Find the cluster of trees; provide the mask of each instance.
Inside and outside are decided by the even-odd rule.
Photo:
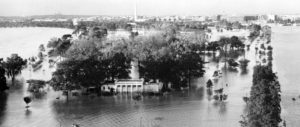
[[[177,28],[177,30],[206,30],[208,27],[208,25],[201,22],[192,21],[178,22],[162,22],[151,20],[147,20],[149,21],[142,22],[138,22],[137,24],[140,28],[149,29],[156,29],[160,30],[165,26],[173,26]],[[70,28],[72,29],[77,27],[73,24],[72,20],[62,21],[34,21],[30,19],[26,19],[28,20],[22,20],[15,22],[8,21],[4,21],[0,22],[0,27],[51,27],[66,28]],[[123,29],[128,30],[132,29],[133,25],[129,25],[134,21],[131,21],[127,19],[116,19],[112,20],[105,20],[85,21],[80,21],[79,24],[88,27],[93,27],[97,26],[98,27],[105,28],[112,31],[119,29]]]
[[[71,28],[71,29],[75,28],[74,24],[73,24],[72,20],[62,21],[33,21],[29,19],[25,20],[23,20],[15,22],[7,21],[1,21],[0,23],[0,27],[49,27],[66,28]],[[130,21],[128,20],[116,20],[118,19],[111,21],[106,20],[96,21],[81,21],[80,23],[88,27],[91,27],[98,26],[106,28],[110,30],[123,29],[125,29]]]
[[[93,21],[81,21],[79,25],[82,25],[88,27],[93,27],[97,26],[98,27],[105,28],[112,31],[119,29],[127,29],[128,25],[129,22],[130,24],[130,21],[129,20],[125,20],[123,19],[119,20],[115,19],[117,20],[109,20]]]
[[[73,30],[73,34],[77,34],[80,39],[83,38],[90,39],[106,39],[106,38],[108,34],[108,30],[104,27],[100,27],[96,26],[92,27],[88,27],[85,25],[81,24],[77,26],[76,25],[74,32]],[[100,41],[102,40],[98,40]]]
[[[70,90],[82,88],[82,87],[97,86],[108,80],[113,80],[117,78],[125,78],[129,77],[130,62],[131,60],[127,57],[126,57],[124,52],[114,49],[117,47],[110,45],[106,45],[106,43],[112,43],[105,39],[104,39],[107,33],[103,34],[102,32],[98,33],[99,29],[96,28],[91,31],[83,38],[79,38],[78,40],[74,40],[72,43],[68,44],[68,48],[64,48],[64,52],[63,55],[65,59],[57,64],[57,68],[52,77],[50,83],[54,88],[56,90]]]
[[[246,46],[245,45],[237,36],[233,36],[229,38],[227,37],[223,37],[218,41],[214,41],[207,44],[206,49],[208,51],[212,51],[214,52],[218,50],[227,51],[229,46],[231,50],[232,49],[238,49],[236,50],[242,49]]]
[[[5,62],[1,57],[0,62],[0,92],[2,92],[8,88],[5,75],[9,78],[11,77],[12,79],[12,83],[14,83],[15,77],[16,75],[20,74],[22,69],[26,66],[27,61],[22,59],[21,57],[16,54],[12,54],[11,57],[8,57]]]
[[[183,38],[179,38],[179,37],[173,34],[170,35],[166,34],[162,34],[139,39],[142,41],[137,41],[135,45],[135,58],[138,59],[139,65],[139,70],[140,76],[146,80],[146,81],[159,79],[165,86],[169,83],[173,84],[174,88],[178,88],[186,86],[190,81],[191,77],[200,77],[204,74],[203,66],[204,62],[201,56],[201,52],[203,48],[203,42],[198,42],[194,43],[189,40]]]
[[[12,54],[10,58],[9,56],[4,63],[4,67],[6,72],[7,77],[11,77],[12,81],[12,83],[14,83],[16,75],[20,74],[23,68],[26,67],[27,62],[26,58],[25,60],[19,56],[17,55],[19,54]]]
[[[148,81],[158,79],[165,84],[171,83],[178,88],[187,84],[188,81],[193,77],[198,77],[202,76],[204,72],[203,67],[203,60],[201,56],[201,51],[205,48],[201,39],[197,39],[193,41],[188,37],[182,37],[173,29],[163,33],[149,36],[138,36],[134,38],[116,40],[110,39],[106,39],[107,33],[98,27],[94,27],[83,37],[73,41],[68,49],[64,53],[65,59],[57,65],[57,69],[53,74],[51,85],[57,90],[68,90],[77,89],[81,87],[98,86],[107,81],[111,81],[117,79],[128,78],[131,66],[131,62],[138,62],[140,76]],[[57,43],[49,45],[56,45],[51,47],[57,47]],[[52,50],[57,50],[56,48]]]
[[[272,70],[272,67],[270,66],[257,65],[254,69],[253,80],[253,84],[251,88],[250,97],[248,101],[248,111],[246,117],[242,117],[245,118],[240,122],[242,126],[243,127],[279,127],[279,124],[282,120],[280,115],[281,111],[280,101],[281,101],[280,89],[280,85],[278,79],[276,75]]]
[[[38,21],[34,21],[26,20],[24,21],[16,22],[4,21],[0,22],[0,27],[49,27],[66,28],[74,28],[73,24],[71,20],[69,21],[44,21],[42,22]]]
[[[47,47],[48,48],[50,49],[48,53],[48,55],[49,57],[64,56],[65,52],[68,50],[71,45],[71,39],[69,39],[73,36],[66,34],[68,35],[64,35],[60,38],[53,38],[48,42]]]
[[[249,24],[248,28],[250,31],[250,36],[249,34],[248,38],[253,41],[254,40],[258,37],[259,37],[261,29],[262,29],[260,25],[254,24],[250,25]]]
[[[0,59],[0,93],[6,90],[7,88],[8,90],[8,88],[5,75],[5,70],[3,66],[4,64],[3,59]]]
[[[268,42],[272,41],[271,40],[271,33],[272,35],[271,27],[269,26],[263,26],[261,30],[262,32],[262,36],[267,39]]]
[[[29,85],[27,90],[30,92],[34,93],[38,93],[41,92],[41,88],[42,89],[46,86],[46,82],[43,80],[36,80],[30,79],[32,80],[27,80],[27,82]]]
[[[244,21],[248,22],[249,21],[253,21],[258,20],[258,16],[244,16]]]

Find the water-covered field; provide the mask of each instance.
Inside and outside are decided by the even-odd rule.
[[[223,85],[228,84],[224,91],[228,94],[228,100],[224,103],[215,103],[207,94],[205,82],[211,77],[218,64],[213,62],[206,64],[206,72],[205,77],[193,80],[193,90],[189,91],[177,92],[167,95],[159,97],[144,97],[142,101],[136,102],[131,99],[131,94],[118,95],[113,97],[95,97],[91,96],[71,97],[67,102],[60,92],[54,92],[50,88],[46,88],[47,94],[36,97],[31,104],[29,110],[25,110],[25,104],[22,99],[27,94],[25,80],[32,78],[50,79],[51,75],[51,71],[47,70],[47,66],[44,66],[45,71],[40,70],[35,73],[25,70],[22,75],[18,77],[19,84],[10,89],[7,95],[2,95],[0,99],[0,127],[59,127],[60,125],[64,127],[69,127],[74,123],[78,123],[83,127],[151,127],[235,127],[239,126],[239,121],[245,109],[245,104],[242,97],[249,94],[252,81],[252,68],[255,63],[254,47],[251,47],[250,51],[246,53],[246,58],[251,60],[247,73],[242,74],[239,69],[237,71],[227,70],[223,72],[223,76],[215,87],[226,87]],[[298,78],[300,74],[300,56],[298,54],[300,43],[300,27],[281,27],[273,26],[272,43],[274,49],[273,58],[274,68],[278,73],[279,78],[282,88],[282,118],[287,120],[287,125],[293,127],[300,126],[300,98],[297,97],[300,95],[300,79]],[[72,32],[72,30],[55,28],[0,28],[0,57],[4,58],[8,56],[12,53],[17,53],[21,56],[26,58],[37,54],[40,43],[46,44],[51,37],[58,37]],[[292,96],[298,99],[294,102],[291,100]],[[213,58],[207,57],[206,62]],[[123,30],[121,34],[127,34]],[[223,63],[218,66],[222,68]],[[60,99],[55,98],[60,97]]]

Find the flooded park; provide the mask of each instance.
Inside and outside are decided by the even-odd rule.
[[[83,127],[185,127],[235,127],[240,126],[241,115],[246,111],[246,104],[243,100],[243,96],[249,96],[252,83],[253,68],[256,64],[255,46],[251,45],[250,49],[244,53],[244,56],[239,56],[235,59],[245,57],[250,60],[247,70],[243,72],[239,69],[233,70],[224,67],[224,61],[218,60],[212,55],[207,54],[204,60],[208,62],[205,66],[205,73],[203,77],[199,78],[193,78],[191,84],[192,89],[188,89],[180,91],[172,91],[171,93],[160,96],[145,96],[139,101],[134,100],[131,93],[112,96],[72,96],[67,99],[63,96],[61,91],[54,91],[50,86],[46,86],[45,93],[39,95],[35,95],[29,109],[25,109],[26,105],[23,100],[23,97],[31,94],[27,90],[28,85],[25,80],[32,79],[38,79],[47,80],[51,79],[52,73],[55,69],[49,67],[46,59],[44,63],[42,69],[34,72],[29,69],[25,69],[17,78],[16,84],[9,89],[7,93],[1,96],[0,101],[0,127],[20,127],[24,126],[29,127],[70,127],[74,122]],[[300,73],[300,58],[297,47],[300,47],[300,27],[292,26],[274,26],[272,28],[272,43],[274,54],[273,68],[277,73],[281,86],[281,97],[282,119],[286,120],[288,126],[293,127],[300,126],[300,101],[292,101],[292,98],[297,98],[300,94],[300,81],[299,77]],[[27,28],[0,28],[0,58],[4,58],[8,57],[13,53],[17,53],[22,57],[27,58],[36,55],[40,44],[47,44],[51,37],[60,37],[64,34],[68,34],[72,33],[72,29],[52,28],[38,28],[31,27]],[[228,99],[224,102],[217,102],[213,100],[206,87],[207,80],[212,78],[214,71],[219,69],[222,70],[222,76],[218,81],[214,82],[216,88],[224,88],[224,92],[228,95]],[[128,36],[125,31],[119,33]],[[139,73],[132,69],[132,73]],[[117,32],[111,34],[119,34]]]

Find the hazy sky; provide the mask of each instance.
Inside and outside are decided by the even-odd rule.
[[[223,14],[282,14],[291,14],[300,13],[300,0],[136,0],[137,4],[138,14],[141,15],[200,15]],[[42,15],[58,13],[64,14],[77,15],[132,15],[134,11],[134,0],[0,0],[0,16],[17,16],[38,15]]]

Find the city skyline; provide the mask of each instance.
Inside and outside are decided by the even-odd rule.
[[[233,14],[234,15],[259,14],[299,14],[300,8],[295,7],[299,2],[296,0],[291,0],[288,2],[281,0],[266,0],[262,1],[258,0],[229,0],[225,1],[221,0],[176,0],[178,1],[166,0],[162,1],[156,0],[110,0],[112,1],[104,0],[87,0],[83,1],[79,0],[67,0],[63,1],[55,0],[21,0],[0,0],[0,16],[20,16],[43,15],[49,15],[57,13],[68,15],[100,15],[125,16],[130,16],[134,15],[135,1],[137,1],[137,15],[155,16],[174,15],[186,16],[199,15]]]

